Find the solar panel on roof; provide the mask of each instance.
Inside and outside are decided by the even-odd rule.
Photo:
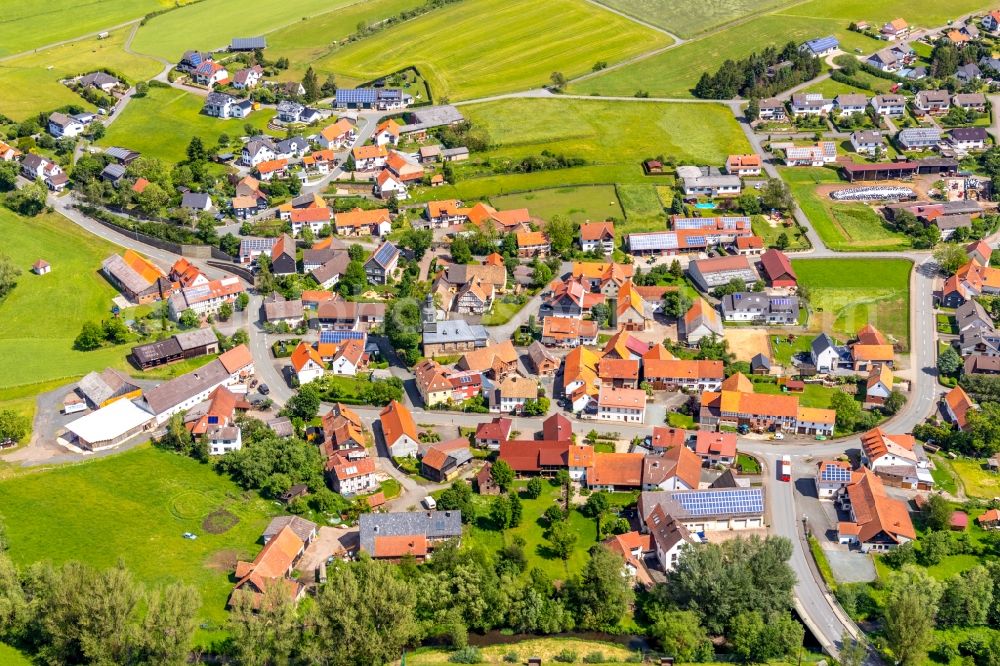
[[[733,489],[710,491],[702,491],[672,494],[672,498],[691,515],[731,514],[744,513],[763,513],[763,491],[759,487],[749,489]]]
[[[848,482],[851,478],[851,471],[839,466],[828,465],[821,474],[821,479],[825,481],[836,482]]]
[[[385,266],[393,255],[397,252],[396,248],[390,243],[386,243],[378,249],[373,259],[379,264]]]
[[[358,339],[362,341],[365,337],[365,332],[361,331],[320,331],[320,343],[329,344],[327,343],[338,344],[346,340]]]

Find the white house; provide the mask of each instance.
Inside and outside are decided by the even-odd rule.
[[[54,112],[49,116],[48,125],[48,129],[49,133],[58,138],[63,137],[73,138],[79,135],[85,130],[85,124],[75,117],[64,114],[60,112]]]
[[[352,339],[350,340],[345,340],[339,347],[331,363],[331,373],[339,375],[346,375],[355,376],[365,360],[364,341],[360,339]]]
[[[882,116],[897,117],[901,117],[905,114],[906,100],[902,95],[894,94],[872,96],[870,104],[877,115]]]
[[[292,366],[295,372],[300,385],[306,384],[322,377],[325,372],[325,368],[322,360],[317,351],[309,344],[305,342],[301,342],[294,351],[291,357]]]
[[[819,463],[816,479],[817,496],[821,499],[834,497],[851,482],[852,470],[850,463],[846,461],[836,461],[824,460]]]
[[[223,455],[230,451],[241,450],[242,444],[241,431],[239,427],[233,426],[216,427],[206,433],[210,455]]]
[[[245,144],[241,153],[241,162],[243,166],[254,167],[263,162],[276,159],[276,147],[270,139],[266,138],[255,138]]]
[[[868,103],[868,99],[865,95],[858,93],[851,93],[847,94],[840,94],[834,100],[834,108],[837,114],[850,116],[855,114],[864,113]]]
[[[883,146],[881,133],[875,130],[859,130],[852,133],[850,139],[852,147],[856,153],[872,156],[879,150]]]
[[[404,200],[408,198],[408,187],[388,169],[383,169],[378,176],[373,187],[373,193],[380,198],[387,199],[394,195],[399,200]]]
[[[616,388],[609,386],[602,386],[598,396],[598,420],[615,421],[634,423],[643,423],[646,403],[646,392],[640,389]]]
[[[830,372],[838,367],[840,359],[840,351],[829,336],[823,332],[812,341],[810,349],[810,355],[812,363],[819,373]]]

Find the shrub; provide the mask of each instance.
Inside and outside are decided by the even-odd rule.
[[[603,652],[598,651],[594,651],[587,654],[582,658],[584,663],[594,664],[607,663]]]
[[[577,658],[577,654],[574,650],[564,649],[557,654],[552,658],[556,661],[562,663],[572,663],[576,662]]]
[[[471,646],[466,646],[449,655],[449,662],[463,664],[478,664],[483,662],[481,652],[478,648]]]
[[[519,656],[517,652],[510,652],[505,654],[503,658],[504,662],[509,663],[519,663]]]

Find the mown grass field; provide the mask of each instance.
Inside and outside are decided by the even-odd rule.
[[[161,71],[162,65],[150,58],[129,55],[122,49],[129,30],[119,29],[103,40],[90,38],[56,47],[10,60],[0,62],[0,89],[8,92],[0,96],[0,113],[16,120],[21,120],[40,112],[49,111],[69,103],[92,109],[91,105],[60,82],[61,79],[93,71],[98,68],[108,68],[120,73],[132,82],[151,78]]]
[[[289,74],[303,74],[309,64],[332,53],[337,47],[337,42],[355,31],[360,22],[371,24],[397,14],[402,11],[423,5],[425,0],[367,0],[361,3],[355,0],[347,4],[338,1],[339,8],[267,33],[268,48],[267,53],[269,58],[287,57],[290,62]]]
[[[46,559],[58,563],[76,559],[99,568],[112,567],[120,558],[141,581],[160,586],[177,580],[195,586],[203,597],[198,622],[208,627],[198,633],[201,642],[221,637],[218,629],[226,620],[225,604],[232,587],[229,577],[236,558],[254,557],[258,550],[257,542],[273,510],[271,504],[254,495],[247,498],[235,484],[193,460],[146,446],[111,457],[20,476],[0,482],[4,516],[11,546],[9,554],[21,566]],[[202,526],[207,514],[221,508],[240,518],[236,525],[222,534],[210,534]],[[181,538],[187,530],[198,535],[196,541]]]
[[[652,24],[668,30],[682,37],[690,37],[714,27],[735,21],[752,14],[763,12],[789,4],[794,0],[664,0],[600,0],[601,3]]]
[[[792,250],[801,249],[807,249],[809,245],[808,239],[799,230],[796,226],[787,227],[777,224],[773,226],[762,216],[754,216],[752,219],[752,227],[754,234],[762,238],[765,245],[770,247],[775,245],[779,236],[784,232],[789,241],[788,249]]]
[[[629,182],[661,183],[662,179],[641,177],[641,161],[657,155],[672,157],[680,164],[722,164],[729,153],[750,151],[749,143],[727,106],[710,104],[662,103],[572,99],[538,99],[522,98],[464,106],[461,111],[476,125],[486,130],[495,147],[484,156],[517,159],[547,151],[583,158],[593,165],[628,165],[638,175]]]
[[[255,0],[250,11],[246,2],[239,0],[207,0],[155,17],[139,29],[131,45],[136,52],[160,57],[175,62],[188,49],[212,50],[227,46],[232,38],[261,35],[303,21],[307,23],[313,17],[354,4],[353,0],[301,0],[291,3],[280,0]],[[333,34],[328,39],[336,39],[338,35]]]
[[[875,261],[860,259],[793,259],[792,263],[800,285],[808,287],[810,294],[810,306],[809,329],[816,332],[825,331],[838,338],[845,340],[852,338],[861,327],[870,323],[907,349],[909,345],[909,285],[911,262],[903,259],[882,259]]]
[[[570,90],[581,94],[632,95],[639,90],[647,91],[653,96],[675,97],[690,96],[690,90],[704,71],[714,71],[723,60],[741,58],[768,45],[783,45],[789,41],[799,42],[828,34],[837,36],[844,50],[850,52],[857,48],[870,53],[880,47],[880,42],[847,30],[850,21],[866,20],[876,25],[901,16],[912,24],[930,27],[939,26],[961,14],[990,7],[989,3],[982,0],[962,0],[946,4],[931,0],[890,0],[874,3],[857,0],[812,0],[804,3],[778,9],[725,29],[708,33],[688,43],[658,55],[571,85]]]
[[[567,77],[577,76],[589,71],[598,60],[613,63],[645,51],[669,44],[669,37],[581,0],[550,0],[542,4],[531,0],[467,0],[394,27],[350,45],[313,64],[317,71],[335,73],[343,83],[365,81],[414,65],[428,81],[435,99],[468,99],[544,86],[553,71],[560,71]]]
[[[823,168],[782,168],[781,172],[800,207],[828,247],[840,251],[880,251],[910,248],[910,240],[906,235],[887,229],[883,218],[870,207],[860,203],[836,203],[827,196],[817,193],[817,187],[824,184],[841,182],[834,170]]]
[[[194,94],[175,89],[152,87],[146,97],[133,99],[119,118],[109,127],[106,135],[99,143],[104,146],[123,146],[140,152],[147,157],[156,157],[168,163],[175,163],[185,159],[187,146],[193,136],[200,136],[209,151],[217,145],[219,136],[226,132],[230,137],[243,135],[246,123],[263,130],[273,115],[273,111],[263,110],[252,114],[246,119],[231,119],[223,120],[200,114],[204,98]]]
[[[127,348],[109,348],[88,352],[73,351],[72,344],[84,321],[98,321],[108,316],[115,291],[98,272],[101,261],[117,250],[115,246],[85,232],[59,215],[43,215],[32,219],[23,218],[5,209],[0,209],[0,233],[6,240],[1,251],[11,257],[22,270],[18,285],[0,304],[0,358],[5,359],[4,370],[0,375],[0,389],[74,378],[90,371],[121,363]],[[30,272],[31,265],[41,257],[52,265],[52,273],[38,277]],[[12,394],[8,397],[26,397],[34,392],[28,390]]]
[[[513,652],[519,656],[518,662],[526,661],[530,657],[539,657],[546,663],[554,663],[554,657],[564,651],[574,651],[580,659],[589,654],[600,653],[611,663],[625,662],[629,657],[633,657],[636,653],[619,644],[574,638],[549,637],[532,639],[511,643],[503,643],[482,648],[482,656],[484,663],[497,664],[504,663],[504,656]],[[450,651],[432,648],[421,648],[406,655],[406,662],[415,666],[442,666],[449,663]]]
[[[610,185],[565,187],[540,190],[518,194],[503,195],[491,198],[491,205],[499,209],[528,208],[534,216],[547,220],[557,215],[562,215],[578,223],[588,221],[602,221],[612,217],[622,219],[623,211],[614,187]]]
[[[82,35],[103,30],[130,20],[139,18],[150,12],[169,8],[177,4],[184,4],[185,0],[101,0],[93,0],[81,3],[70,0],[49,0],[43,3],[36,0],[4,0],[3,5],[3,14],[0,18],[0,57],[37,48],[44,45],[78,37]],[[131,28],[119,28],[126,33]]]
[[[32,662],[25,654],[6,644],[0,642],[0,664],[4,664],[4,666],[31,666]]]

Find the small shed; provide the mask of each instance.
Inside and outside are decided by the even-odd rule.
[[[383,506],[386,502],[384,492],[380,491],[366,497],[366,500],[370,508],[374,510],[379,508]]]
[[[983,529],[988,530],[997,529],[1000,525],[1000,510],[994,508],[988,510],[977,518],[977,521]]]
[[[954,511],[949,521],[949,526],[952,531],[965,531],[968,526],[969,518],[967,513],[963,511]]]
[[[657,160],[646,160],[643,164],[644,169],[647,174],[663,174],[663,166],[661,162]]]
[[[750,363],[751,373],[755,375],[766,375],[770,374],[771,368],[771,360],[761,353],[759,353],[751,359]]]
[[[492,477],[492,463],[486,463],[476,475],[476,484],[479,494],[484,495],[499,495],[500,489]]]
[[[304,497],[308,492],[308,486],[305,484],[295,484],[284,493],[279,498],[283,503],[287,504],[300,497]]]
[[[987,459],[987,465],[989,470],[995,472],[1000,470],[1000,457],[994,456]]]
[[[43,259],[39,259],[32,265],[32,271],[37,275],[42,275],[47,274],[51,271],[51,267],[49,263]]]

